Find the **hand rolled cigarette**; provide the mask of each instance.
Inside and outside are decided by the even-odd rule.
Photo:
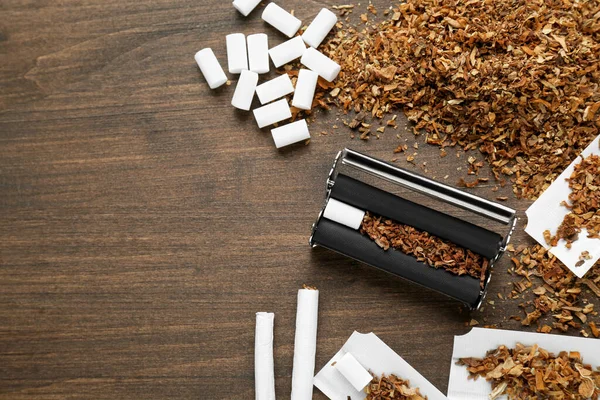
[[[255,345],[255,390],[256,400],[275,400],[274,358],[273,357],[273,337],[274,313],[258,312],[256,316]]]
[[[291,400],[312,400],[317,336],[318,308],[318,302],[319,294],[318,290],[308,289],[301,289],[298,293],[298,299],[294,353]]]

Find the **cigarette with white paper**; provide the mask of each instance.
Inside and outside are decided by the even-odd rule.
[[[318,307],[319,291],[315,289],[307,288],[299,290],[298,297],[294,354],[292,378],[292,385],[291,400],[312,400],[313,388],[313,379],[315,367],[316,344],[317,338]]]
[[[275,400],[274,360],[273,357],[273,337],[274,313],[258,312],[256,316],[255,347],[255,388],[256,400]]]

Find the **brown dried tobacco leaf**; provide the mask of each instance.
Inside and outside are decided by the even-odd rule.
[[[393,9],[388,20],[377,24],[355,28],[341,24],[322,47],[322,51],[341,65],[342,70],[333,85],[341,89],[338,97],[323,96],[320,104],[334,104],[345,111],[364,112],[378,118],[395,109],[402,109],[414,126],[415,133],[426,131],[429,143],[445,146],[459,145],[466,149],[480,149],[499,178],[501,174],[511,176],[515,195],[534,200],[598,134],[600,129],[600,65],[598,61],[600,49],[599,1],[537,0],[499,0],[477,1],[447,0],[407,0]]]
[[[557,246],[559,240],[564,239],[567,243],[567,247],[577,240],[579,234],[583,228],[587,228],[588,238],[596,238],[600,239],[600,156],[594,155],[590,155],[575,166],[574,171],[568,180],[571,191],[569,198],[570,204],[563,202],[562,204],[571,210],[559,227],[555,236],[551,237],[548,244],[553,246]]]
[[[573,328],[581,332],[582,326],[587,324],[592,332],[597,328],[593,319],[599,314],[594,309],[594,305],[587,297],[590,293],[583,289],[588,288],[596,299],[600,299],[600,290],[596,285],[600,280],[600,261],[586,275],[586,279],[579,279],[555,257],[548,252],[542,246],[536,245],[532,247],[523,246],[516,250],[510,249],[516,253],[512,259],[514,266],[514,275],[522,277],[520,281],[513,282],[514,288],[509,297],[513,299],[522,298],[527,291],[531,290],[535,296],[534,300],[525,302],[521,304],[526,317],[521,320],[522,325],[527,326],[534,324],[543,318],[551,317],[553,321],[550,325],[546,324],[538,324],[538,332],[549,333],[555,329],[566,332]]]
[[[435,268],[440,268],[457,275],[469,275],[480,280],[483,287],[489,263],[487,259],[467,249],[462,248],[452,243],[420,230],[367,212],[364,218],[360,229],[361,233],[370,237],[375,243],[386,251],[392,247],[408,255],[414,256],[417,260]]]
[[[583,360],[578,352],[561,352],[557,356],[535,345],[528,347],[518,343],[514,349],[509,349],[504,345],[488,352],[485,358],[461,358],[457,364],[466,366],[471,378],[483,377],[492,384],[493,392],[489,398],[493,399],[503,394],[508,395],[508,400],[537,399],[560,399],[581,400],[592,399],[597,400],[600,394],[600,371],[594,371],[591,366],[583,364]]]
[[[367,395],[366,400],[427,400],[427,397],[421,395],[419,389],[410,387],[410,382],[393,375],[374,378],[366,388]]]

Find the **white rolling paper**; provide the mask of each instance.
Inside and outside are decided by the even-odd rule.
[[[233,3],[234,8],[236,8],[243,16],[247,17],[258,5],[261,1],[262,0],[237,0],[233,1]]]
[[[262,128],[276,123],[292,117],[290,108],[286,99],[282,99],[280,100],[269,104],[254,110],[253,112],[259,128]]]
[[[304,52],[304,53],[301,59],[301,63],[308,68],[319,74],[319,75],[329,82],[332,82],[338,75],[341,69],[340,65],[318,51],[311,47]]]
[[[227,82],[227,77],[224,72],[212,49],[206,48],[201,50],[195,54],[195,59],[210,88],[215,89],[221,86]]]
[[[230,73],[234,74],[238,74],[242,71],[248,69],[248,63],[246,39],[244,34],[240,33],[235,33],[226,36],[226,41],[228,61],[228,68]]]
[[[287,74],[283,74],[278,77],[264,83],[260,85],[256,88],[256,92],[261,104],[266,104],[272,101],[280,98],[295,91],[291,80]]]
[[[302,36],[303,40],[310,46],[317,49],[319,46],[337,22],[337,16],[331,11],[325,8],[323,8],[309,26]]]
[[[273,337],[274,313],[258,312],[256,316],[255,343],[255,400],[275,400],[274,358],[273,357]]]
[[[269,72],[270,70],[268,47],[268,35],[261,33],[261,34],[248,35],[247,39],[249,66],[250,70],[259,74],[264,74]]]
[[[280,148],[303,141],[310,139],[310,135],[308,127],[306,120],[301,120],[283,126],[272,130],[272,135],[276,148]]]
[[[310,289],[301,289],[298,293],[298,299],[294,353],[292,380],[291,400],[312,400],[313,388],[313,379],[315,367],[315,361],[317,338],[318,309],[319,291]]]
[[[291,14],[276,4],[274,3],[269,3],[263,12],[262,19],[290,38],[294,36],[301,26],[302,22]]]
[[[355,389],[360,392],[370,383],[373,378],[369,372],[357,361],[351,353],[346,353],[342,358],[335,363],[334,367],[345,377],[348,382],[350,382]]]
[[[318,74],[312,71],[304,69],[300,69],[299,73],[292,104],[296,108],[304,110],[311,110],[318,80]]]
[[[250,110],[259,78],[257,73],[246,70],[243,70],[237,84],[231,104],[236,108],[246,111]]]
[[[326,206],[323,217],[356,230],[360,228],[366,211],[363,211],[333,198],[330,198]]]
[[[283,43],[269,50],[270,56],[276,68],[278,68],[285,64],[303,56],[306,50],[306,46],[302,38],[298,36]]]

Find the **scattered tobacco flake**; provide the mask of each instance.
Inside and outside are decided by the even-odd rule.
[[[473,188],[477,186],[481,183],[485,183],[489,181],[489,179],[487,178],[478,178],[474,181],[470,182],[465,182],[464,178],[460,178],[459,183],[458,181],[458,186],[468,188]]]
[[[400,109],[413,124],[415,134],[426,133],[429,143],[441,146],[460,146],[465,150],[478,149],[490,163],[496,177],[511,176],[514,192],[518,197],[535,199],[599,133],[600,82],[598,1],[490,0],[486,1],[436,0],[406,0],[392,9],[385,22],[355,27],[341,24],[322,46],[322,51],[342,67],[338,79],[323,90],[319,84],[318,105],[337,106],[346,112],[363,112],[375,118],[381,118]],[[335,87],[342,89],[336,97],[324,95]]]
[[[600,394],[600,371],[594,371],[590,365],[585,365],[579,352],[570,352],[564,351],[555,355],[535,345],[528,347],[518,343],[514,349],[510,349],[505,346],[501,346],[488,352],[485,358],[461,358],[456,364],[466,366],[471,378],[483,377],[492,384],[492,392],[489,397],[493,399],[501,395],[507,395],[509,400],[534,399],[559,399],[582,400],[592,399],[597,400]]]
[[[380,378],[374,378],[366,388],[367,400],[427,400],[427,397],[420,394],[419,388],[410,388],[410,382],[393,375],[388,376],[383,376]]]
[[[469,275],[480,280],[483,287],[490,262],[484,257],[469,250],[410,226],[367,212],[360,228],[361,233],[371,238],[378,246],[387,251],[391,248],[398,250],[408,255],[414,256],[417,260],[435,268],[440,268],[457,275]]]
[[[318,290],[317,287],[313,286],[310,286],[306,284],[303,284],[302,288],[306,290]]]

